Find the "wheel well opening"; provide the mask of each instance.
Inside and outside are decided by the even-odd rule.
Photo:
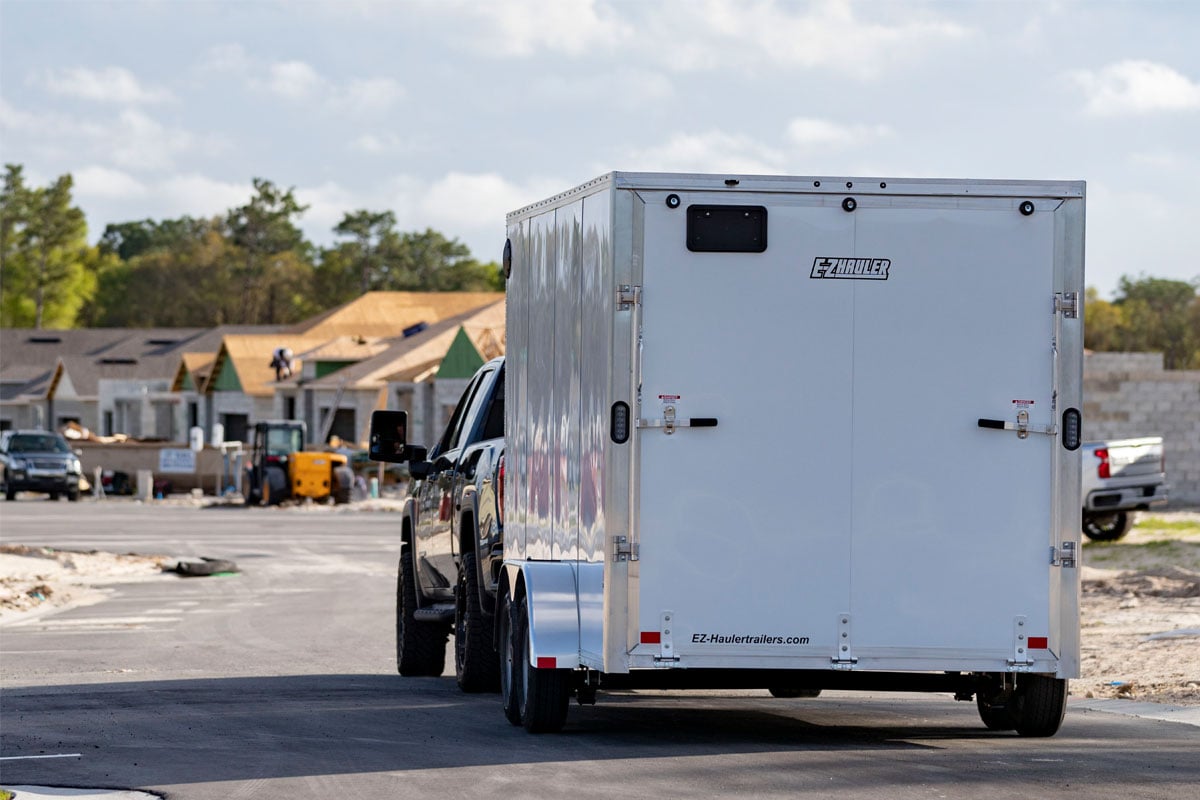
[[[459,545],[459,549],[460,555],[464,555],[469,552],[473,552],[476,548],[475,539],[475,533],[474,516],[472,512],[467,512],[462,515],[459,530],[460,534]]]

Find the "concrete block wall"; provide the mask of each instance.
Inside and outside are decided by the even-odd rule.
[[[1154,435],[1164,436],[1167,478],[1170,486],[1171,507],[1200,507],[1200,370],[1164,370],[1162,353],[1092,353],[1085,356],[1084,371],[1083,435],[1086,441]]]

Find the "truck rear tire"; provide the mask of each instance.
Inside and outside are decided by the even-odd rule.
[[[460,566],[456,596],[455,635],[455,665],[457,682],[461,690],[469,693],[494,692],[500,688],[500,662],[490,634],[490,627],[481,606],[475,552],[464,553]]]
[[[412,552],[405,546],[398,566],[396,610],[396,643],[397,667],[399,674],[407,677],[428,676],[440,676],[444,669],[446,642],[448,631],[445,623],[418,621],[414,616],[417,606]]]
[[[539,668],[530,663],[531,642],[527,604],[522,601],[515,609],[513,638],[518,648],[516,655],[516,676],[518,685],[521,723],[529,733],[559,732],[566,720],[570,697],[571,670]]]
[[[1012,702],[1012,715],[1015,729],[1019,735],[1027,737],[1052,737],[1059,729],[1064,718],[1068,691],[1068,680],[1046,675],[1029,675],[1020,677]]]
[[[1091,540],[1105,542],[1118,540],[1124,537],[1132,526],[1132,514],[1122,511],[1117,512],[1101,513],[1084,512],[1082,526],[1083,533]]]

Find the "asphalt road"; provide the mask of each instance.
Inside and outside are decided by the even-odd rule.
[[[32,500],[0,504],[0,538],[7,542],[82,549],[232,558],[243,571],[235,577],[186,579],[168,575],[117,587],[109,600],[0,629],[0,785],[140,788],[175,798],[515,798],[666,797],[1057,798],[1195,798],[1200,780],[1200,728],[1071,707],[1059,736],[1038,741],[985,731],[972,705],[937,696],[830,694],[814,700],[778,700],[759,692],[602,695],[596,707],[572,707],[563,735],[531,736],[503,721],[497,695],[462,695],[451,678],[402,679],[393,672],[392,608],[397,516],[336,510],[218,509],[141,505],[122,501],[55,503]]]

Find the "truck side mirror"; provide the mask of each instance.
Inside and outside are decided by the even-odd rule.
[[[406,441],[407,431],[407,412],[401,411],[377,410],[372,413],[370,429],[369,456],[372,460],[391,463],[398,463],[406,461],[410,458]]]

